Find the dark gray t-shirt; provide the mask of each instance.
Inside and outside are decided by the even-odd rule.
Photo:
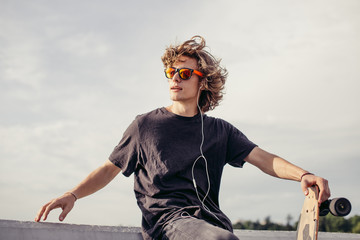
[[[138,204],[142,212],[142,221],[143,235],[145,239],[155,238],[159,235],[164,224],[181,213],[186,212],[195,217],[203,219],[215,225],[232,231],[231,221],[220,211],[218,199],[221,178],[224,165],[229,164],[236,167],[243,167],[244,159],[256,145],[250,141],[236,128],[224,120],[204,115],[204,136],[203,153],[207,160],[209,176],[211,182],[209,195],[205,200],[205,204],[212,213],[204,210],[193,185],[192,172],[193,163],[200,156],[201,132],[201,114],[191,117],[183,117],[169,112],[164,108],[160,108],[137,117],[124,133],[123,137],[108,159],[120,168],[125,176],[129,176],[134,172],[134,189]],[[194,167],[194,174],[201,201],[208,190],[208,184],[205,167],[205,161],[201,158]]]

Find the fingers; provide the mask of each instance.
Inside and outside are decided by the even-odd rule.
[[[305,196],[308,195],[308,188],[314,185],[317,185],[319,188],[319,198],[318,200],[319,204],[320,204],[325,201],[330,197],[330,189],[328,183],[329,182],[325,179],[317,176],[311,175],[308,175],[304,176],[301,182],[301,186]]]
[[[308,189],[309,185],[308,187],[305,181],[302,181],[301,183],[301,187],[304,194],[306,197],[309,193]]]
[[[327,200],[331,195],[330,189],[328,183],[329,182],[325,179],[321,178],[317,184],[319,187],[319,192],[320,190],[319,197],[319,205],[323,202]]]
[[[63,210],[59,217],[59,221],[63,221],[69,212],[70,212],[74,205],[74,198],[70,195],[65,195],[61,197],[53,200],[43,206],[39,211],[36,217],[35,216],[35,221],[37,222],[41,221],[42,216],[44,222],[47,218],[49,214],[53,209],[60,208]]]
[[[58,200],[55,200],[51,202],[46,208],[44,212],[44,216],[43,220],[44,222],[47,218],[51,210],[52,211],[54,209],[62,207],[62,206],[59,202]]]
[[[66,218],[67,214],[70,212],[73,207],[73,204],[72,206],[68,205],[66,205],[63,209],[63,210],[59,217],[59,220],[62,221]]]
[[[54,209],[60,207],[55,205],[54,206],[54,201],[56,200],[53,200],[43,206],[39,211],[35,219],[35,221],[39,222],[44,215],[43,221],[45,221],[46,220],[48,215],[50,211]]]
[[[45,210],[50,203],[50,202],[46,204],[39,210],[39,211],[36,217],[35,216],[35,221],[38,222],[40,221],[45,211]]]

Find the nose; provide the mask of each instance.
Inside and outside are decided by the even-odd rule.
[[[175,72],[175,73],[171,80],[177,82],[181,82],[182,80],[179,75],[179,72]]]

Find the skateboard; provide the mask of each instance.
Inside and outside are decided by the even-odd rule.
[[[297,230],[297,240],[317,240],[319,221],[319,208],[318,203],[319,191],[317,186],[313,186],[308,189],[309,191],[308,195],[305,198],[303,206],[301,212]]]
[[[309,194],[305,198],[297,228],[297,240],[317,240],[318,238],[319,216],[324,216],[330,213],[335,216],[345,216],[349,214],[351,210],[351,205],[350,201],[345,198],[336,198],[331,200],[327,200],[323,202],[320,206],[320,208],[318,204],[319,190],[317,186],[313,186],[309,188]]]

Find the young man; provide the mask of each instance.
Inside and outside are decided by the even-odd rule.
[[[142,227],[144,239],[238,239],[232,232],[231,222],[219,209],[218,197],[223,166],[227,163],[236,167],[242,167],[245,162],[255,165],[264,172],[275,177],[299,181],[306,196],[308,187],[317,184],[320,189],[320,203],[331,196],[327,181],[296,166],[277,156],[263,150],[250,141],[237,129],[226,121],[204,115],[204,113],[216,107],[222,98],[222,93],[227,75],[226,70],[220,66],[220,62],[205,50],[205,41],[202,37],[196,36],[180,45],[167,48],[162,58],[165,68],[165,74],[169,81],[170,97],[172,101],[172,106],[160,108],[137,117],[125,132],[122,139],[106,162],[92,173],[76,187],[69,192],[43,206],[34,221],[45,220],[52,209],[63,208],[59,218],[61,222],[73,207],[76,200],[89,195],[104,187],[121,171],[126,176],[134,175],[134,189],[137,201],[142,213]]]

